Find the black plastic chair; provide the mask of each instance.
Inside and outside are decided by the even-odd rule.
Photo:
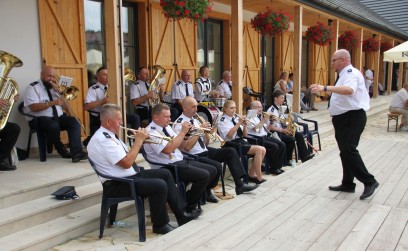
[[[318,122],[314,120],[306,119],[302,117],[298,114],[297,113],[293,113],[295,122],[302,126],[304,128],[303,133],[304,136],[313,147],[313,136],[316,135],[317,135],[318,139],[319,150],[321,150],[321,146],[320,135],[318,129]],[[313,129],[310,128],[311,125],[313,125]],[[313,149],[310,149],[311,152],[313,152]]]
[[[103,238],[104,229],[108,212],[110,212],[109,217],[109,226],[113,225],[116,219],[118,204],[119,203],[127,201],[135,201],[136,212],[138,220],[139,240],[141,242],[146,242],[146,226],[145,219],[144,202],[143,197],[139,196],[134,185],[134,180],[130,178],[120,178],[102,174],[97,170],[93,161],[89,157],[88,159],[90,164],[98,176],[102,177],[106,179],[124,182],[128,183],[131,191],[131,195],[127,197],[107,197],[103,191],[101,206],[100,225],[100,232],[99,239]]]

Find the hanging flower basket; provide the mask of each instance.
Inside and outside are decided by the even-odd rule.
[[[160,0],[160,5],[165,16],[173,20],[179,20],[185,18],[189,19],[194,22],[203,21],[208,18],[208,14],[211,12],[213,4],[214,4],[212,0]]]
[[[380,46],[378,41],[373,38],[370,38],[363,41],[363,43],[362,48],[363,52],[376,52],[378,51]]]
[[[385,43],[381,43],[381,45],[380,49],[381,53],[382,53],[394,47],[389,43],[387,42],[383,42]]]
[[[306,34],[306,39],[309,41],[322,46],[329,44],[333,39],[334,35],[333,36],[333,31],[327,26],[319,22],[314,26],[311,26],[307,29]]]
[[[357,46],[358,43],[360,42],[359,37],[356,32],[352,31],[345,31],[343,34],[342,33],[338,39],[338,47],[341,49],[345,49],[349,51]]]
[[[290,25],[291,16],[281,10],[277,11],[271,10],[268,6],[266,12],[259,12],[251,21],[251,26],[259,33],[264,36],[272,36],[284,33],[289,29]]]

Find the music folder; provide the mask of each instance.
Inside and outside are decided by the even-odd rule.
[[[61,86],[70,87],[72,83],[73,79],[73,78],[65,76],[61,76],[59,80],[59,83],[57,83]]]

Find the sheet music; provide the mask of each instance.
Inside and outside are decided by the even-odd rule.
[[[63,76],[61,76],[59,80],[59,83],[57,83],[61,86],[70,87],[72,83],[73,79],[74,78]]]

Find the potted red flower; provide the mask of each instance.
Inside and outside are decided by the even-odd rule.
[[[290,25],[291,16],[281,10],[277,11],[271,10],[268,6],[266,12],[259,12],[255,17],[251,19],[251,26],[259,33],[264,36],[272,36],[286,32],[289,29]]]
[[[379,42],[373,38],[369,38],[365,40],[364,39],[362,47],[363,52],[374,52],[378,51],[380,46],[379,47]]]
[[[329,44],[333,39],[334,35],[333,36],[333,31],[327,26],[322,23],[318,22],[317,23],[317,24],[308,28],[306,32],[306,39],[309,41],[322,46]]]
[[[382,53],[394,47],[389,43],[387,42],[383,42],[385,43],[381,43],[381,45],[380,49],[381,53]]]
[[[356,32],[352,31],[345,31],[343,34],[342,33],[338,39],[338,47],[342,49],[345,49],[349,51],[355,47],[360,42],[359,37]]]
[[[212,0],[160,0],[160,5],[165,16],[173,20],[179,20],[185,18],[189,19],[195,22],[199,21],[203,21],[208,18],[208,14],[211,12],[213,4],[214,4]]]

